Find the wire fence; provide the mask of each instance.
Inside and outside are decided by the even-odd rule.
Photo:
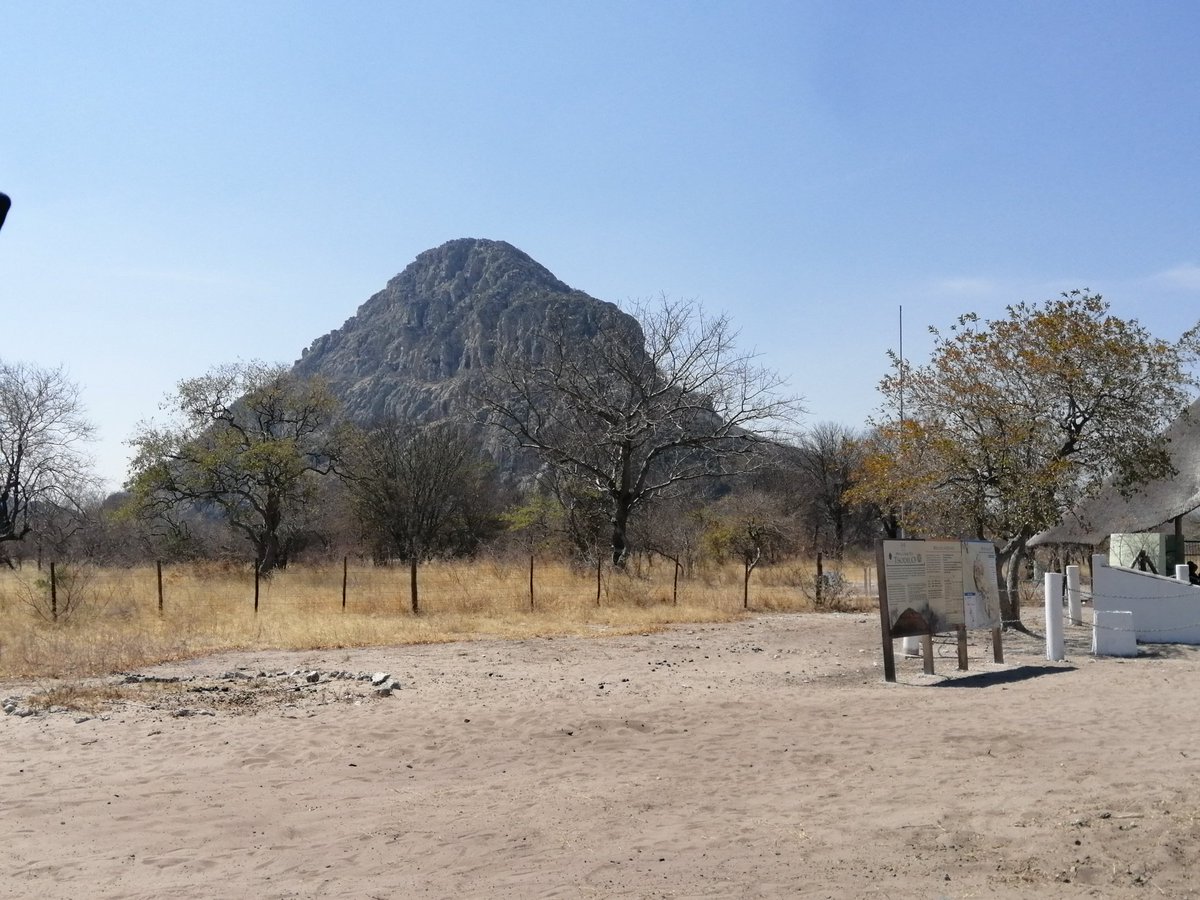
[[[376,608],[384,604],[400,605],[400,597],[407,601],[410,586],[407,567],[358,567],[347,560],[337,565],[275,572],[274,577],[260,577],[253,564],[157,564],[125,568],[112,568],[55,562],[0,571],[0,604],[24,607],[53,622],[85,607],[94,611],[113,608],[167,611],[238,606],[257,611],[263,603],[284,603],[292,611]],[[456,594],[470,593],[462,588]]]
[[[287,610],[299,614],[324,614],[339,611],[373,614],[412,613],[410,569],[407,564],[384,565],[348,557],[325,564],[289,567],[259,578],[252,563],[159,563],[126,568],[106,568],[84,563],[57,562],[0,570],[0,610],[25,608],[52,622],[84,609],[177,615],[185,611]],[[484,557],[476,559],[435,561],[419,566],[418,582],[421,610],[505,615],[509,612],[603,606],[685,605],[723,609],[743,606],[744,581],[740,566],[733,564],[697,571],[673,584],[669,567],[648,567],[639,573],[592,567],[588,570],[556,561],[513,557]],[[750,586],[750,608],[781,611],[824,610],[856,611],[871,608],[870,592],[877,584],[874,567],[851,565],[827,573],[816,592],[811,567],[797,561],[757,570]]]

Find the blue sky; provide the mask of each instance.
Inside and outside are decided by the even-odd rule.
[[[1088,286],[1165,338],[1180,333],[1200,318],[1200,53],[1200,5],[1193,2],[511,2],[42,2],[0,7],[0,187],[15,204],[0,235],[0,358],[68,367],[101,434],[94,448],[99,472],[113,488],[124,478],[127,438],[178,380],[240,358],[292,362],[313,339],[338,326],[421,251],[458,237],[501,238],[524,250],[572,286],[616,303],[666,292],[730,314],[750,347],[806,397],[809,420],[861,425],[877,404],[876,390],[904,308],[906,354],[918,362],[930,346],[925,330],[968,310],[997,316],[1008,302],[1045,300],[1065,288]]]

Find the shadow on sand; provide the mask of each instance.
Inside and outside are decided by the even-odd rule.
[[[1172,644],[1138,644],[1138,657],[1161,659],[1194,659],[1200,655],[1200,647],[1192,645]]]
[[[1008,669],[981,673],[955,678],[949,678],[931,686],[938,687],[961,688],[982,688],[999,685],[1005,685],[1024,681],[1043,676],[1076,671],[1075,666],[1046,666],[1024,665]]]

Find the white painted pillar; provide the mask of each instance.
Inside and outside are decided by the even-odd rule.
[[[1051,661],[1062,661],[1065,657],[1062,600],[1063,577],[1061,573],[1046,572],[1044,578],[1046,658]]]
[[[1175,570],[1175,578],[1185,583],[1190,583],[1190,571],[1187,565],[1176,565]]]
[[[1098,570],[1109,567],[1108,557],[1104,554],[1092,554],[1090,561],[1091,565],[1092,585],[1091,591],[1093,611],[1093,618],[1095,610],[1103,608],[1112,609],[1101,595],[1101,585],[1105,576],[1098,574]]]
[[[1069,620],[1072,625],[1077,626],[1082,625],[1080,570],[1078,565],[1070,565],[1066,567],[1067,603]]]

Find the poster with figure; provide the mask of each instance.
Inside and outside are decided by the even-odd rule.
[[[965,614],[965,624],[968,629],[988,629],[1000,627],[1002,620],[995,548],[990,541],[969,541],[963,543],[963,587]]]

